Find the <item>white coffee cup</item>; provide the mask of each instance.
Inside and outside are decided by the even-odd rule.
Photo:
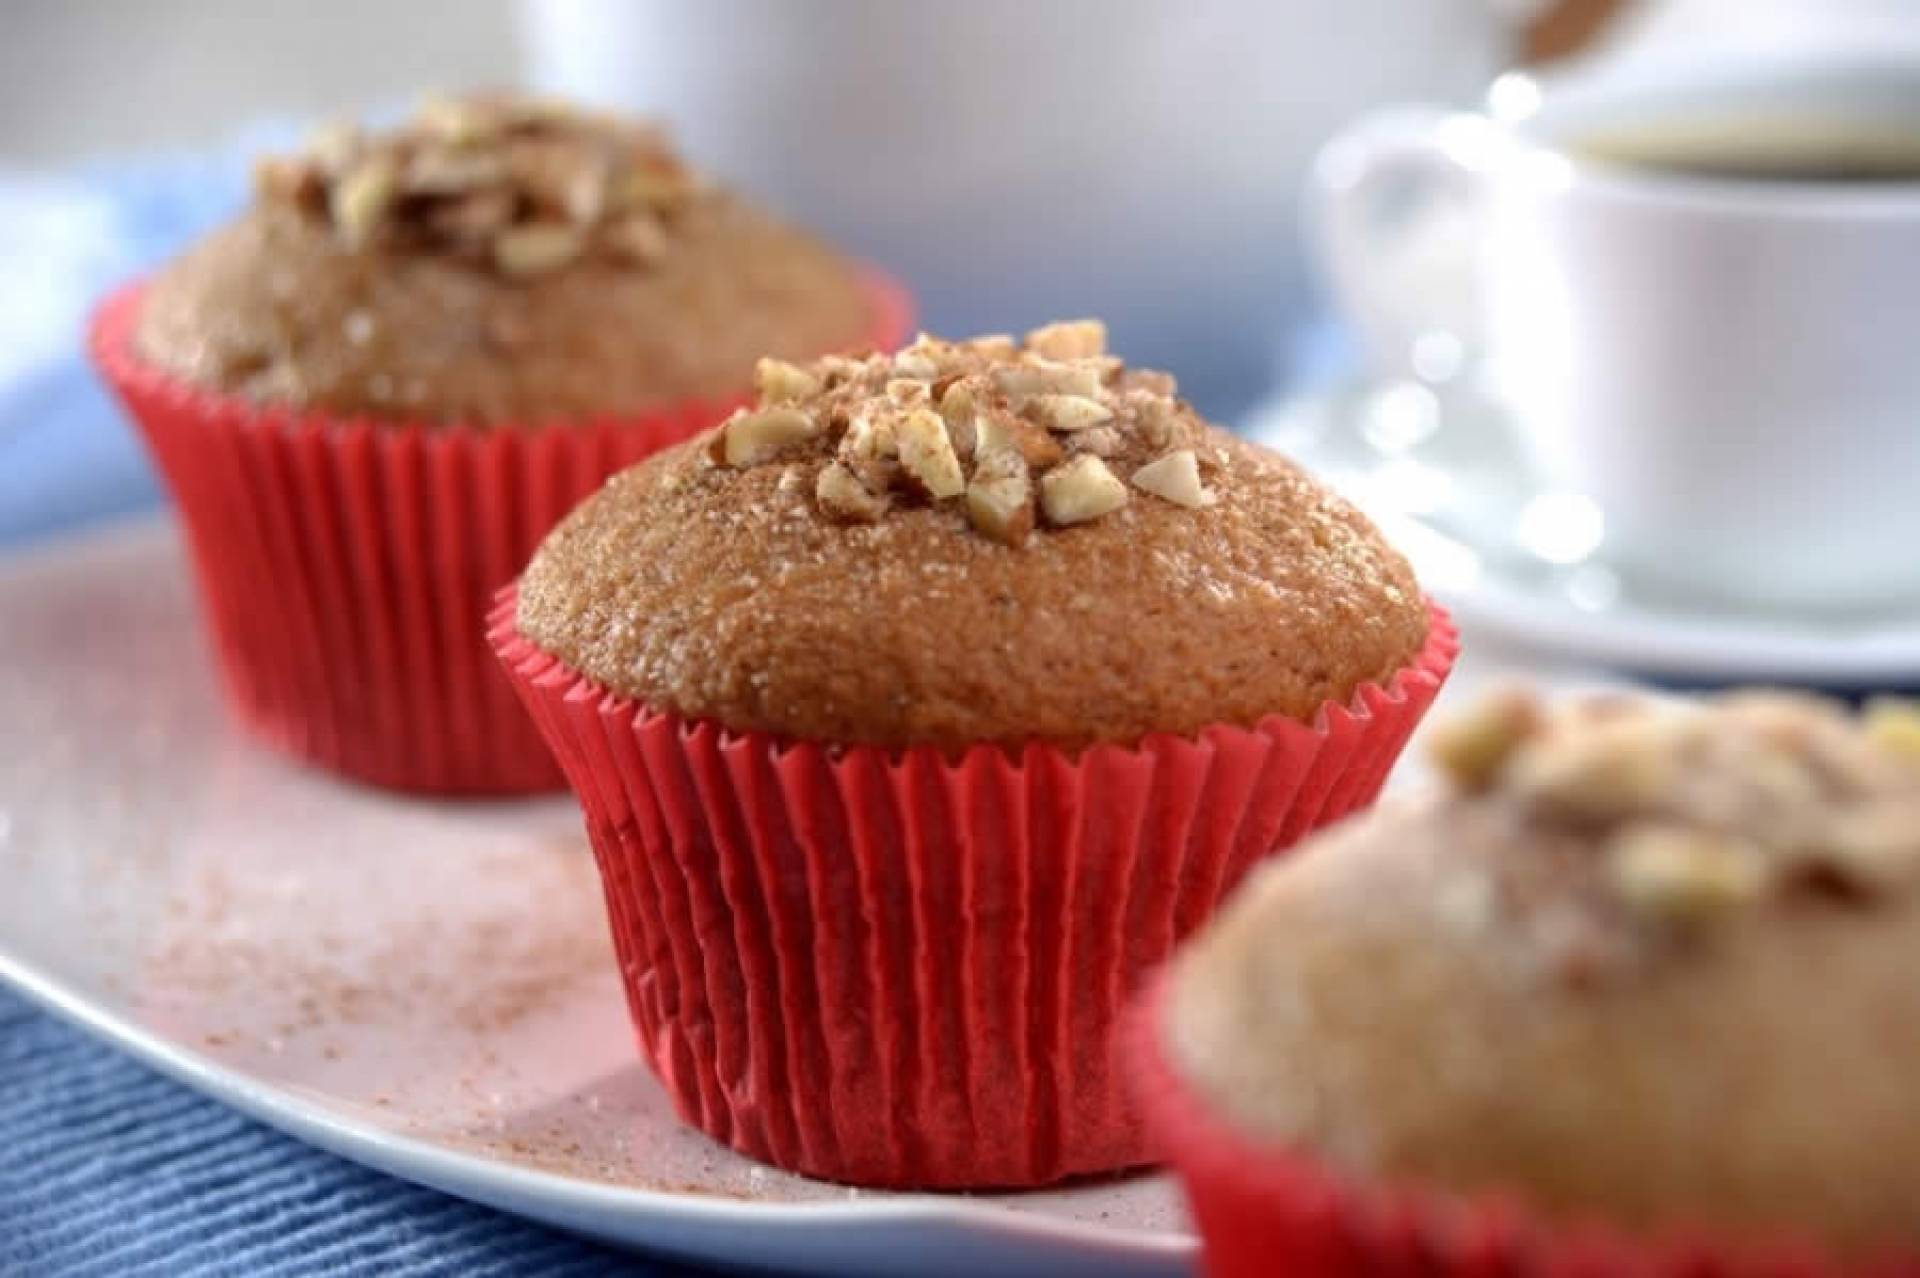
[[[1874,609],[1920,602],[1920,179],[1920,56],[1825,50],[1719,64],[1666,62],[1556,81],[1509,76],[1496,83],[1483,115],[1404,107],[1364,118],[1323,149],[1310,190],[1308,219],[1336,296],[1387,374],[1448,375],[1456,365],[1476,371],[1514,416],[1542,487],[1590,497],[1604,517],[1603,556],[1628,577],[1703,599],[1799,610]],[[1655,161],[1656,152],[1762,162],[1865,148],[1910,166],[1900,180],[1711,175]]]

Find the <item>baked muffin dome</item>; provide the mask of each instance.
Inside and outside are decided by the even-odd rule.
[[[954,344],[926,337],[896,354],[760,366],[760,406],[615,478],[552,533],[521,579],[517,624],[528,640],[609,688],[660,709],[733,727],[834,743],[960,746],[977,742],[1131,742],[1150,732],[1189,734],[1214,723],[1249,725],[1274,714],[1301,718],[1409,665],[1429,632],[1429,613],[1407,564],[1362,516],[1286,460],[1197,420],[1164,374],[1132,371],[1105,352],[1103,328],[1086,321],[1034,331],[1022,344],[1001,336]]]
[[[253,207],[157,274],[144,298],[134,346],[143,358],[197,385],[261,400],[351,414],[486,426],[641,412],[670,403],[733,395],[747,386],[756,356],[800,356],[852,346],[872,327],[867,296],[855,269],[818,242],[698,179],[651,127],[535,100],[484,97],[429,101],[413,121],[384,134],[332,129],[302,155],[261,165]]]
[[[1920,1058],[1920,719],[1907,710],[1874,710],[1861,723],[1827,703],[1756,693],[1701,706],[1601,698],[1547,710],[1524,694],[1499,695],[1434,738],[1453,783],[1448,793],[1342,827],[1260,874],[1175,964],[1162,1009],[1162,1043],[1176,1071],[1239,1130],[1369,1183],[1509,1196],[1547,1214],[1652,1230],[1675,1225],[1799,1235],[1840,1250],[1913,1245],[1920,1230],[1920,1114],[1911,1094]]]

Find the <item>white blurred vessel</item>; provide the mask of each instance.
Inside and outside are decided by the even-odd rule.
[[[537,84],[669,118],[692,155],[798,218],[903,273],[920,291],[928,324],[954,331],[1012,328],[1074,313],[1104,314],[1131,358],[1180,369],[1184,383],[1218,414],[1239,409],[1272,378],[1278,334],[1301,309],[1301,275],[1294,243],[1295,193],[1316,144],[1366,105],[1402,97],[1469,101],[1512,55],[1514,31],[1542,0],[1219,0],[1200,6],[1160,0],[981,0],[962,6],[885,0],[522,0],[531,76]]]

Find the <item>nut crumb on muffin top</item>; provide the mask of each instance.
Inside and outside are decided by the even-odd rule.
[[[739,394],[759,354],[810,357],[872,339],[872,293],[852,266],[812,238],[776,222],[686,166],[656,126],[543,99],[495,94],[428,98],[413,117],[386,131],[330,125],[298,153],[260,161],[251,208],[159,272],[144,295],[134,343],[140,355],[198,385],[275,403],[435,423],[532,426]]]
[[[1202,425],[1174,399],[1174,381],[1164,374],[1130,370],[1107,352],[1104,324],[1082,319],[1029,332],[1023,344],[1003,334],[950,343],[925,334],[899,353],[825,359],[809,369],[766,358],[757,366],[758,407],[737,411],[713,440],[712,458],[728,467],[824,462],[813,475],[813,493],[821,513],[844,522],[877,523],[893,508],[958,499],[974,532],[1011,545],[1021,545],[1036,526],[1067,527],[1107,515],[1129,502],[1132,488],[1179,506],[1201,509],[1215,500],[1202,477],[1225,461],[1219,452],[1203,455]]]
[[[1342,826],[1260,872],[1175,961],[1163,1011],[1164,1042],[1180,1073],[1243,1132],[1375,1184],[1514,1198],[1538,1211],[1634,1228],[1701,1226],[1794,1233],[1846,1251],[1911,1244],[1920,1123],[1910,1092],[1920,1049],[1920,709],[1878,702],[1861,714],[1802,694],[1742,693],[1702,703],[1602,694],[1549,705],[1527,691],[1501,690],[1433,728],[1428,740],[1447,786]]]
[[[759,365],[760,402],[719,427],[618,477],[556,529],[521,579],[518,624],[531,641],[613,690],[688,717],[830,743],[918,744],[1131,742],[1151,732],[1190,734],[1212,724],[1251,725],[1269,714],[1303,718],[1407,667],[1428,635],[1428,610],[1408,567],[1363,517],[1285,460],[1201,422],[1164,374],[1132,370],[1106,352],[1103,326],[1087,320],[1010,336],[948,342],[925,336],[899,352]]]
[[[1791,693],[1749,692],[1702,704],[1597,695],[1548,709],[1533,693],[1513,687],[1493,692],[1463,712],[1434,725],[1429,751],[1452,785],[1471,802],[1505,810],[1516,823],[1576,835],[1595,846],[1594,888],[1629,923],[1692,930],[1783,893],[1828,900],[1858,900],[1920,878],[1920,714],[1904,703],[1877,701],[1857,721],[1835,703]]]
[[[513,279],[546,274],[589,255],[641,270],[667,256],[678,224],[714,192],[682,162],[656,126],[547,99],[498,94],[426,98],[413,118],[389,132],[369,133],[346,123],[322,128],[301,154],[263,159],[255,167],[258,198],[321,221],[349,248],[381,246],[458,257]]]

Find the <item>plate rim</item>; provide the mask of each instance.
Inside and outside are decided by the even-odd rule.
[[[575,1232],[597,1232],[569,1221],[579,1208],[633,1219],[650,1217],[715,1226],[744,1224],[793,1232],[885,1225],[962,1228],[973,1234],[1008,1242],[1070,1246],[1081,1258],[1105,1252],[1117,1260],[1187,1260],[1198,1254],[1197,1236],[1059,1218],[986,1202],[972,1196],[913,1192],[810,1202],[772,1202],[605,1183],[524,1166],[380,1128],[320,1101],[303,1102],[287,1090],[222,1064],[114,1012],[69,983],[38,968],[0,944],[0,981],[34,1006],[174,1082],[303,1143],[371,1169],[507,1213],[532,1218]],[[502,1204],[505,1199],[555,1210],[541,1213]]]
[[[1542,657],[1599,663],[1628,672],[1714,684],[1777,679],[1843,688],[1874,684],[1920,686],[1920,610],[1852,624],[1799,620],[1762,610],[1686,614],[1633,602],[1593,611],[1582,610],[1548,590],[1529,587],[1492,555],[1412,509],[1356,501],[1392,536],[1394,524],[1413,532],[1428,548],[1397,544],[1424,577],[1456,579],[1431,588],[1465,626],[1533,649]],[[1347,375],[1278,394],[1245,416],[1249,437],[1287,453],[1309,469],[1336,480],[1341,468],[1318,455],[1307,436],[1286,437],[1313,418],[1340,421],[1350,401],[1390,382],[1376,377]],[[1434,566],[1437,555],[1469,553],[1477,561],[1470,575]]]
[[[904,1227],[1020,1253],[1034,1262],[1109,1264],[1117,1271],[1170,1272],[1198,1255],[1198,1239],[1192,1232],[1066,1218],[961,1194],[875,1191],[821,1201],[770,1201],[603,1182],[521,1164],[387,1129],[318,1094],[310,1098],[223,1062],[140,1022],[75,979],[34,961],[0,935],[0,984],[20,994],[29,1004],[160,1075],[300,1142],[376,1171],[492,1208],[623,1246],[657,1250],[708,1263],[739,1263],[740,1250],[731,1258],[680,1242],[653,1241],[641,1235],[689,1225],[717,1238],[722,1230],[751,1227],[759,1250],[787,1241],[815,1240],[824,1245],[869,1231]],[[132,553],[156,539],[178,543],[179,530],[164,510],[136,512],[0,550],[0,584],[57,566]],[[606,1220],[629,1226],[616,1232],[595,1224]]]
[[[1920,686],[1920,629],[1888,629],[1861,636],[1823,638],[1809,630],[1768,623],[1762,614],[1749,618],[1750,624],[1667,614],[1637,606],[1602,612],[1583,612],[1545,592],[1528,590],[1494,568],[1484,568],[1477,586],[1438,589],[1462,623],[1562,657],[1601,663],[1632,672],[1697,679],[1716,683],[1772,679],[1798,680],[1831,687],[1876,683]],[[1436,535],[1444,535],[1413,516],[1404,517]]]

